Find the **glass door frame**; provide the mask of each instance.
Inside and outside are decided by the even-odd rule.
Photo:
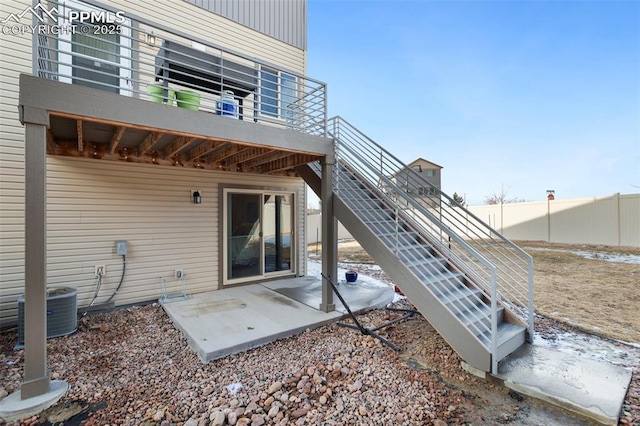
[[[221,190],[221,219],[222,225],[220,228],[222,236],[221,241],[221,249],[222,285],[225,286],[239,284],[277,277],[294,275],[297,267],[297,210],[296,205],[298,192],[294,190],[283,190],[257,189],[226,187]],[[245,194],[258,195],[260,198],[259,219],[260,225],[260,261],[259,274],[245,277],[235,278],[229,279],[229,247],[228,242],[229,210],[228,195],[231,194]],[[264,202],[265,196],[269,196],[273,195],[291,196],[291,226],[290,249],[290,269],[282,271],[265,272],[265,246],[264,229],[265,225],[263,222],[265,215],[264,209],[266,204]]]

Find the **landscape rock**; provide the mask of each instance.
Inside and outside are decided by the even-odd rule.
[[[281,389],[283,385],[281,382],[275,382],[268,388],[267,393],[269,394],[273,394]]]
[[[211,414],[210,418],[211,424],[211,426],[221,426],[225,423],[226,419],[226,418],[225,414],[221,411],[215,411],[215,412]]]
[[[516,398],[500,385],[467,374],[460,366],[460,358],[420,315],[385,329],[384,336],[404,350],[397,353],[371,339],[332,324],[257,348],[202,364],[159,305],[121,308],[113,312],[80,318],[78,332],[64,338],[47,340],[49,369],[73,385],[57,406],[80,402],[91,409],[89,425],[116,424],[214,426],[290,424],[341,426],[357,424],[433,424],[440,426],[459,424],[559,424],[574,426],[584,424],[555,410],[552,417],[545,417],[545,404],[531,402],[531,398]],[[21,387],[25,353],[14,350],[16,331],[0,331],[0,395],[6,396]],[[625,357],[617,361],[635,372],[621,413],[620,424],[635,425],[640,417],[640,349],[620,342],[612,342]],[[579,331],[544,317],[536,317],[536,338],[549,342],[568,334],[583,336]],[[357,317],[367,326],[379,324],[386,317],[393,318],[395,314],[375,309]],[[44,424],[46,417],[34,417],[16,425]],[[242,388],[233,396],[225,386],[242,382]],[[410,303],[404,299],[393,304],[399,308],[410,308]],[[96,332],[101,324],[109,324],[109,332]]]

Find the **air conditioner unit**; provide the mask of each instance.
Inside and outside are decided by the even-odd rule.
[[[46,305],[47,307],[47,338],[53,338],[71,334],[77,330],[77,290],[70,287],[62,287],[60,288],[54,288],[47,291]],[[24,322],[25,318],[24,307],[25,303],[24,294],[18,298],[18,343],[16,347],[24,347]]]

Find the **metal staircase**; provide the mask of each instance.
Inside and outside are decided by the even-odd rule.
[[[329,120],[329,129],[335,145],[335,162],[333,175],[334,215],[351,233],[423,315],[471,367],[496,374],[499,362],[528,340],[533,341],[533,258],[428,182],[416,171],[411,169],[340,117]],[[312,163],[298,171],[316,193],[320,194],[320,164]]]

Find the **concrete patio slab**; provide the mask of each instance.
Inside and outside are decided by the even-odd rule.
[[[211,292],[192,295],[188,300],[159,301],[175,325],[186,337],[190,346],[204,363],[218,358],[250,349],[336,321],[345,316],[342,310],[325,313],[318,310],[321,287],[317,278],[307,277],[296,278],[235,287]],[[349,304],[353,303],[359,311],[385,305],[393,301],[393,291],[391,287],[367,288],[354,286],[343,294]],[[304,300],[311,304],[302,303],[298,300]],[[336,308],[341,303],[337,299]]]
[[[393,287],[389,285],[384,287],[380,286],[375,280],[368,281],[368,277],[361,277],[354,283],[348,283],[345,281],[338,282],[338,290],[349,306],[352,312],[356,313],[372,309],[383,308],[393,301],[394,295],[394,291]],[[318,309],[321,302],[322,281],[313,277],[304,277],[298,279],[297,283],[291,283],[292,280],[281,280],[264,283],[264,286],[304,304],[312,308]],[[344,314],[348,312],[334,292],[334,297],[335,309]]]
[[[632,372],[624,368],[607,363],[544,347],[526,344],[510,356],[500,368],[498,378],[504,380],[505,386],[517,392],[557,405],[577,414],[594,420],[604,425],[617,425],[621,409],[631,380]]]

